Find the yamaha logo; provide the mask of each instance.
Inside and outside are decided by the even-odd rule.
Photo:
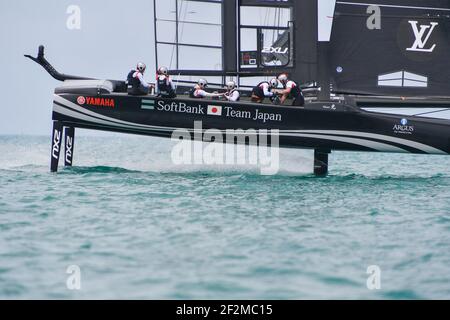
[[[80,105],[84,105],[86,102],[86,101],[85,97],[81,96],[80,95],[77,99],[77,103]]]

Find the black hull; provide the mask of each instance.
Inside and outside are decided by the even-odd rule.
[[[194,139],[194,122],[201,122],[201,132],[211,129],[215,129],[222,133],[229,129],[255,130],[265,136],[264,130],[279,130],[279,143],[281,147],[327,150],[429,154],[450,154],[450,128],[449,121],[429,118],[375,113],[365,111],[344,102],[312,102],[301,108],[261,104],[257,105],[248,102],[234,103],[207,100],[181,99],[159,99],[152,97],[134,97],[123,94],[106,94],[89,96],[83,95],[58,93],[54,99],[53,119],[67,127],[81,128],[162,137],[172,137],[172,133],[178,129],[186,129]],[[208,107],[210,112],[216,111],[216,115],[208,114]]]

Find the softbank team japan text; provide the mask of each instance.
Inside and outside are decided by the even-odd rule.
[[[234,118],[247,119],[255,121],[259,121],[264,123],[269,122],[282,122],[282,115],[278,113],[273,113],[263,112],[257,109],[251,111],[243,110],[237,110],[230,106],[225,106],[220,109],[220,113],[214,115],[224,116],[230,118]],[[208,107],[200,105],[196,106],[190,106],[185,103],[181,102],[180,103],[174,102],[167,104],[163,101],[158,101],[156,109],[160,111],[182,113],[196,114],[203,115],[208,115]]]

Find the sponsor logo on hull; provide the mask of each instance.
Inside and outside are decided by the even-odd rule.
[[[155,100],[151,100],[143,99],[141,103],[141,109],[152,110],[156,109],[155,108]]]
[[[205,107],[200,105],[196,106],[190,106],[185,103],[181,102],[180,103],[174,102],[170,103],[166,103],[163,101],[158,101],[156,106],[156,110],[161,111],[168,112],[183,113],[192,114],[205,115]]]
[[[142,109],[153,110],[168,112],[182,113],[213,116],[218,117],[223,117],[237,119],[246,119],[264,123],[271,122],[282,122],[283,118],[280,113],[273,113],[261,111],[259,108],[251,111],[241,110],[237,110],[233,107],[229,106],[223,106],[209,105],[206,107],[201,105],[195,106],[190,106],[183,102],[177,102],[167,103],[161,100],[156,103],[153,101],[147,100],[149,101],[143,100],[141,107]],[[329,107],[333,109],[333,106]]]
[[[400,124],[397,124],[393,126],[394,133],[399,134],[409,134],[409,135],[413,134],[415,129],[414,126],[409,125],[409,123],[407,119],[401,119]]]
[[[178,103],[178,102],[167,103],[163,101],[158,101],[155,106],[142,104],[142,109],[147,109],[168,112],[183,113],[201,115],[207,115],[219,117],[246,119],[265,123],[270,122],[282,122],[282,115],[278,113],[272,113],[261,111],[259,108],[251,111],[243,110],[238,110],[230,106],[223,106],[209,105],[206,107],[201,105],[195,106],[190,106],[182,102]]]
[[[110,98],[92,97],[87,97],[79,96],[77,99],[77,103],[80,105],[94,106],[99,107],[103,107],[114,108],[115,106],[115,100]]]
[[[86,102],[86,101],[85,97],[81,96],[80,95],[77,99],[77,103],[80,105],[84,105]]]
[[[336,104],[331,104],[333,105],[323,105],[322,108],[328,110],[333,110],[333,111],[337,110]]]
[[[277,113],[270,113],[264,112],[258,109],[256,109],[253,111],[248,111],[236,110],[232,107],[226,106],[228,107],[224,107],[226,117],[231,118],[249,119],[250,120],[266,123],[267,122],[281,122],[282,120],[282,115]]]

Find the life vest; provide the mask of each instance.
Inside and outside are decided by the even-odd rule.
[[[295,99],[301,96],[302,96],[302,92],[300,88],[294,81],[288,81],[293,83],[293,85],[291,89],[290,96],[291,98]]]
[[[133,70],[131,70],[128,75],[127,77],[128,85],[130,85],[134,88],[139,88],[141,84],[141,83],[138,77],[136,76],[137,77],[133,76],[139,71]]]
[[[267,83],[269,92],[270,92],[272,88],[271,87],[269,82],[265,81],[263,81],[253,88],[253,90],[252,94],[253,94],[261,98],[265,98],[264,91],[262,85]]]
[[[141,89],[141,83],[138,77],[137,76],[138,71],[134,70],[131,70],[128,75],[127,77],[128,87],[128,93],[134,95],[138,95],[143,94],[142,90]],[[136,77],[135,75],[136,73]]]
[[[201,90],[201,89],[197,87],[197,85],[192,89],[190,90],[189,95],[190,98],[200,99],[204,97],[198,96],[195,95],[195,94],[197,90]]]
[[[227,91],[226,95],[230,97],[235,93],[233,92],[237,92],[237,89],[234,89],[228,92],[229,91]],[[240,101],[240,95],[237,100],[235,101]]]
[[[293,81],[288,81],[293,83],[289,97],[293,99],[293,101],[292,105],[295,106],[303,106],[305,103],[305,99],[303,95],[302,91],[298,85]]]
[[[158,88],[161,93],[170,93],[172,90],[172,88],[169,81],[169,78],[165,76],[158,76],[157,78]]]

